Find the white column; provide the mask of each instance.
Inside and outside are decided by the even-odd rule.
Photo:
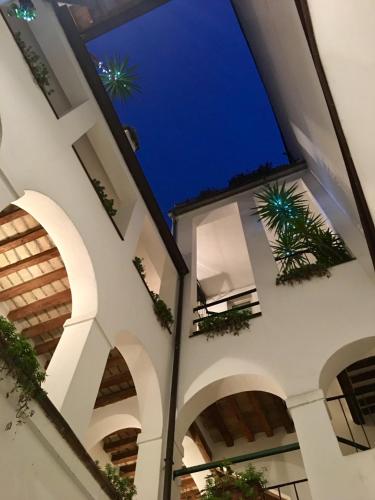
[[[368,498],[360,476],[360,471],[353,467],[347,457],[343,457],[327,410],[324,395],[321,389],[288,398],[287,405],[291,413],[295,426],[301,450],[303,460],[313,500],[330,500],[337,499],[344,500],[363,499]]]
[[[135,254],[141,233],[143,229],[146,215],[146,211],[143,200],[139,197],[132,210],[129,221],[124,237],[126,244],[124,247],[124,252],[126,252],[130,259],[134,259]]]
[[[53,403],[67,421],[79,439],[83,440],[88,428],[100,384],[111,346],[94,318],[76,323],[69,319],[64,328],[64,331],[48,367],[46,380],[44,387]]]
[[[159,496],[160,482],[162,471],[162,439],[161,437],[149,440],[142,441],[142,432],[138,438],[138,452],[134,483],[137,489],[137,493],[136,498],[139,500],[158,500]]]

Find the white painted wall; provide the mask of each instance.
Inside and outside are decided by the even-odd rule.
[[[308,2],[319,52],[344,131],[370,210],[375,219],[375,188],[373,162],[374,152],[374,127],[373,118],[375,111],[375,96],[373,91],[375,83],[375,57],[373,49],[375,42],[375,3],[371,0],[347,0],[343,2],[339,0],[333,0],[329,2],[322,0],[309,0]]]
[[[5,391],[11,389],[11,379],[0,383],[1,428],[0,433],[0,467],[1,495],[4,499],[11,500],[27,499],[32,500],[65,500],[69,498],[76,500],[104,500],[108,498],[86,468],[46,416],[41,408],[32,402],[36,414],[22,426],[5,431],[4,427],[7,422],[15,419],[15,407],[17,399],[14,394],[11,398],[5,398]]]
[[[289,0],[232,0],[270,99],[288,149],[296,159],[305,159],[314,174],[358,227],[360,227],[358,215],[338,143],[294,2]],[[359,3],[354,0],[327,2],[322,0],[308,2],[312,11],[319,47],[322,51],[323,61],[334,91],[334,99],[340,100],[336,94],[340,93],[341,103],[339,114],[344,123],[344,129],[349,135],[349,147],[356,140],[356,152],[361,155],[360,168],[369,173],[363,173],[363,182],[370,180],[372,159],[371,129],[374,104],[371,62],[373,58],[372,48],[373,30],[373,2],[366,0]],[[365,191],[371,199],[371,185],[367,184]],[[368,269],[372,268],[366,251]],[[343,114],[344,107],[351,113]],[[337,89],[333,88],[338,81]]]

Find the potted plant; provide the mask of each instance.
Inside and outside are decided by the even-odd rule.
[[[237,500],[242,499],[259,500],[263,500],[263,491],[266,485],[266,480],[264,476],[264,472],[256,470],[254,466],[249,464],[245,471],[239,472],[234,472],[229,465],[223,465],[213,471],[210,475],[206,477],[206,487],[201,493],[201,498],[205,500]]]

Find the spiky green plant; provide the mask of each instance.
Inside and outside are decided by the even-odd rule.
[[[113,99],[117,98],[125,102],[133,94],[140,91],[140,87],[137,82],[138,78],[136,67],[130,65],[128,57],[121,59],[118,57],[113,57],[97,64],[97,69],[102,82],[109,96]]]
[[[313,275],[318,276],[329,275],[328,268],[352,259],[351,255],[344,242],[327,224],[323,217],[312,212],[307,201],[304,197],[304,193],[298,193],[296,183],[287,188],[285,182],[281,186],[277,182],[262,188],[264,189],[255,195],[258,205],[254,212],[265,223],[266,227],[275,232],[275,240],[271,245],[276,258],[281,264],[280,273],[277,279],[276,284],[288,282],[288,276],[291,281],[302,281],[302,279],[310,279]],[[309,272],[304,273],[296,271],[307,266]],[[293,278],[298,276],[298,280]]]

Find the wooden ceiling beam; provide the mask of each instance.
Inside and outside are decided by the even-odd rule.
[[[124,364],[125,362],[124,358],[120,355],[121,356],[112,357],[108,358],[105,368],[105,370],[109,368],[111,368],[118,365]]]
[[[100,385],[100,389],[111,387],[122,384],[127,383],[133,383],[132,377],[130,371],[126,371],[126,372],[110,376],[103,379]]]
[[[30,242],[47,235],[47,231],[40,226],[36,226],[36,227],[29,229],[23,233],[19,233],[15,235],[5,239],[0,242],[0,254],[16,248]]]
[[[137,432],[135,436],[133,436],[116,440],[117,441],[113,441],[103,444],[103,448],[106,453],[112,453],[120,451],[129,446],[131,446],[136,445],[138,433],[141,431],[137,429]]]
[[[253,409],[256,414],[259,421],[263,430],[266,434],[269,437],[273,436],[273,430],[270,424],[260,401],[257,396],[255,392],[247,392],[248,399]]]
[[[287,433],[294,433],[295,431],[294,424],[292,419],[287,408],[286,404],[282,399],[275,396],[277,403],[276,402],[279,411],[281,420],[285,429]]]
[[[120,391],[107,395],[98,397],[95,404],[95,408],[101,407],[132,397],[136,395],[136,391],[134,387],[132,387],[127,389]]]
[[[223,418],[220,413],[217,403],[213,403],[207,410],[210,417],[214,424],[218,429],[227,447],[231,447],[235,444],[232,436]]]
[[[52,319],[32,326],[22,330],[21,334],[27,338],[33,338],[40,335],[44,333],[50,332],[62,327],[65,323],[71,316],[71,312],[66,314],[62,315]]]
[[[129,464],[120,467],[120,472],[124,474],[130,474],[135,472],[136,466],[136,462]]]
[[[2,278],[19,271],[32,266],[45,262],[49,260],[60,256],[58,249],[55,247],[47,250],[31,256],[8,265],[0,268],[0,278]]]
[[[8,223],[12,221],[27,215],[30,215],[26,211],[18,207],[13,210],[3,214],[1,215],[0,213],[0,226]]]
[[[255,440],[254,434],[250,426],[242,412],[234,395],[231,395],[226,400],[230,407],[232,412],[236,418],[238,422],[242,432],[248,441],[251,442]]]
[[[20,307],[13,310],[8,313],[8,319],[12,321],[22,319],[33,314],[37,314],[56,306],[69,303],[71,302],[71,294],[70,290],[65,290],[65,291],[53,294],[43,299],[35,301],[25,306]]]
[[[111,462],[115,465],[122,465],[127,462],[133,462],[137,460],[137,458],[138,450],[130,450],[132,451],[127,451],[115,454],[112,455]]]
[[[193,440],[198,447],[202,455],[205,462],[211,462],[212,460],[212,452],[197,423],[193,422],[190,427],[189,430],[191,436]]]
[[[63,267],[54,271],[43,274],[37,277],[22,283],[18,285],[13,286],[4,290],[0,291],[0,301],[8,300],[41,287],[67,277],[67,270]]]
[[[60,336],[57,337],[42,343],[38,344],[34,347],[37,354],[38,355],[45,354],[55,350],[57,346],[60,339]]]

